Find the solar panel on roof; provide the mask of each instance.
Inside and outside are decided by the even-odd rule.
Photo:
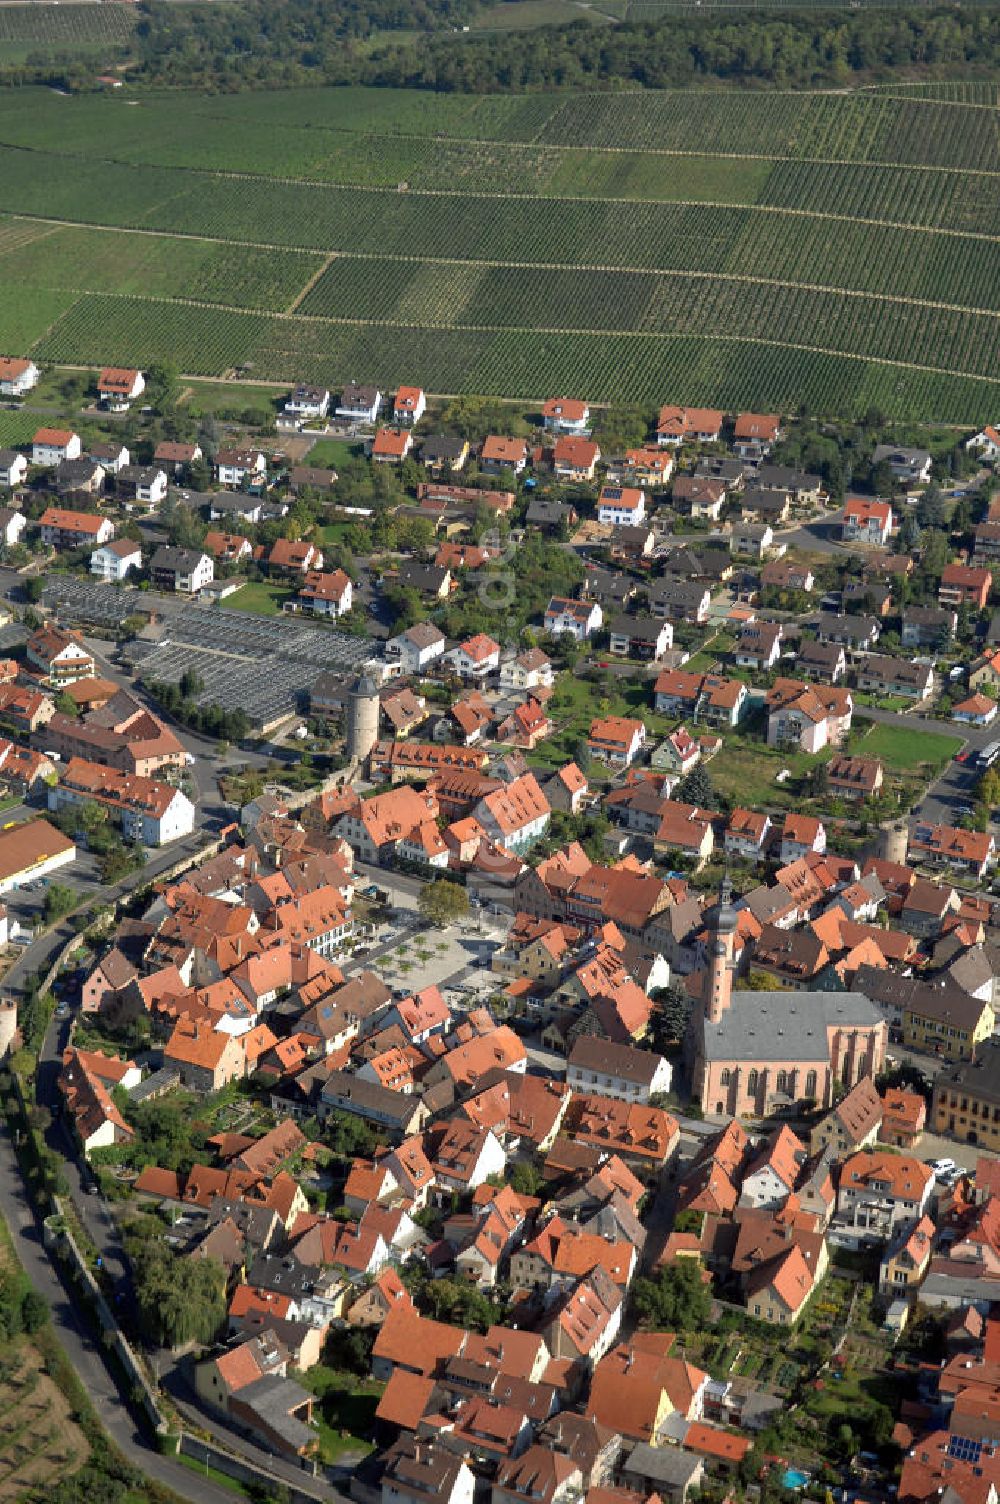
[[[981,1441],[971,1438],[953,1435],[949,1440],[947,1451],[947,1455],[953,1459],[972,1464],[979,1463],[982,1451],[982,1445]]]

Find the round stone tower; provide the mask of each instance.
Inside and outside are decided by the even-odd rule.
[[[887,861],[900,864],[905,864],[907,855],[908,843],[908,822],[905,819],[889,823],[882,827],[881,834],[881,855]]]
[[[374,748],[378,739],[379,711],[379,687],[375,675],[366,669],[348,690],[346,737],[346,751],[350,758],[363,761]]]

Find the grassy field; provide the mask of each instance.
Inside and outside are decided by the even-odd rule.
[[[266,616],[273,616],[281,613],[284,602],[291,599],[296,593],[294,589],[287,586],[262,582],[251,582],[241,587],[239,591],[223,600],[223,607],[233,610],[253,613]]]
[[[364,445],[360,443],[352,443],[345,440],[329,439],[318,439],[309,450],[305,463],[312,467],[336,469],[350,459],[363,457]]]
[[[921,771],[939,773],[962,747],[963,738],[911,729],[903,722],[898,726],[874,722],[856,749],[859,755],[879,758],[889,769],[903,773]]]
[[[978,92],[836,93],[641,92],[487,96],[362,89],[305,90],[188,98],[180,115],[173,95],[61,97],[33,88],[0,102],[0,168],[18,214],[0,217],[0,345],[65,364],[170,359],[186,374],[210,379],[240,374],[267,381],[419,380],[428,390],[536,397],[550,390],[580,390],[596,401],[685,401],[859,414],[875,406],[895,418],[971,423],[995,418],[1000,393],[1000,196],[984,191],[984,173],[995,169],[995,119]],[[482,21],[503,26],[527,5],[585,10],[568,0],[502,0]]]

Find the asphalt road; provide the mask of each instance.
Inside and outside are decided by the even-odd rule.
[[[45,1250],[21,1178],[6,1126],[0,1132],[0,1210],[10,1229],[15,1249],[34,1288],[48,1301],[55,1331],[89,1397],[105,1430],[132,1466],[196,1504],[232,1504],[232,1493],[207,1478],[198,1478],[181,1464],[158,1453],[144,1440],[106,1367],[103,1350],[84,1323]]]

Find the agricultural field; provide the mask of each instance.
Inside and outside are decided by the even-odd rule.
[[[8,65],[24,61],[29,57],[89,57],[114,56],[130,42],[138,20],[137,11],[126,5],[81,4],[77,5],[30,4],[0,6],[0,61]]]
[[[431,391],[537,397],[549,389],[582,390],[593,400],[653,403],[673,393],[687,401],[856,415],[877,406],[892,417],[966,424],[995,418],[1000,401],[1000,208],[995,87],[951,84],[935,89],[814,94],[687,92],[472,97],[397,90],[327,89],[192,98],[87,96],[69,99],[31,88],[0,104],[0,168],[17,212],[0,218],[0,343],[48,361],[85,364],[169,359],[188,377],[337,381],[363,373],[383,384],[416,379]]]

